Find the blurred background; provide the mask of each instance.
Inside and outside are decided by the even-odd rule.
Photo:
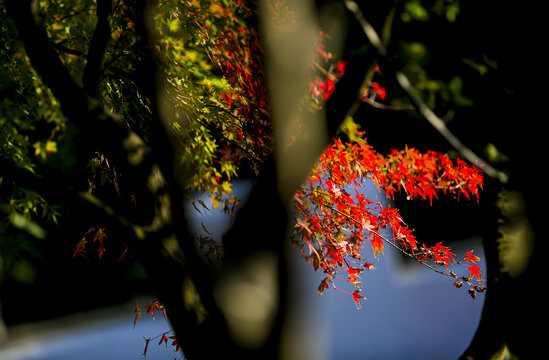
[[[309,341],[302,346],[309,346],[317,359],[335,360],[370,359],[456,359],[468,346],[478,325],[484,300],[482,293],[474,301],[464,289],[456,289],[449,279],[405,258],[390,248],[386,248],[385,254],[376,259],[374,270],[362,274],[364,302],[364,309],[356,309],[351,296],[333,289],[318,297],[317,287],[323,277],[301,258],[297,249],[291,250],[294,271],[290,274],[298,279],[299,289],[297,305],[299,327]],[[133,261],[97,264],[93,261],[70,257],[70,248],[41,257],[42,261],[22,265],[3,281],[1,294],[2,314],[6,328],[0,347],[0,360],[119,359],[141,359],[145,346],[145,338],[154,338],[169,330],[170,326],[162,314],[157,313],[154,320],[145,311],[133,329],[136,300],[142,306],[155,299],[147,285],[145,272],[139,264]],[[203,216],[189,207],[189,219],[195,231],[201,232],[203,222],[218,241],[231,220],[220,211],[206,212]],[[424,234],[439,234],[451,246],[458,257],[473,248],[476,255],[483,256],[481,239],[477,237],[455,239],[451,230],[439,233],[434,226]],[[148,345],[146,359],[151,360],[180,358],[172,346],[158,345],[159,337]],[[248,182],[235,183],[235,192],[244,198],[249,188]],[[375,190],[366,188],[367,193],[373,198],[381,196]],[[365,247],[364,254],[369,257],[371,249]]]
[[[48,239],[28,241],[28,237],[14,232],[2,232],[4,224],[0,223],[0,344],[0,360],[119,359],[142,359],[146,338],[154,338],[171,328],[161,314],[154,321],[146,313],[133,328],[135,304],[145,305],[154,299],[143,266],[129,254],[124,261],[116,261],[121,251],[107,249],[103,261],[95,257],[72,257],[74,248],[97,216],[79,212],[72,199],[65,199],[70,213],[60,220],[62,226],[47,227]],[[510,41],[519,31],[526,32],[527,17],[517,19],[529,6],[518,8],[514,3],[441,1],[422,2],[410,0],[403,2],[403,14],[396,18],[393,31],[394,51],[402,61],[401,66],[413,79],[419,90],[457,136],[479,153],[503,167],[511,167],[524,174],[525,190],[534,191],[529,176],[523,169],[536,169],[531,165],[524,165],[525,159],[534,163],[530,146],[545,143],[530,140],[542,134],[523,124],[529,118],[534,124],[538,119],[523,112],[533,107],[530,88],[523,85],[524,72],[536,69],[528,63],[540,57],[523,55],[530,51],[522,41]],[[332,289],[318,297],[316,288],[323,277],[293,251],[293,272],[298,284],[298,322],[309,341],[302,346],[310,346],[318,360],[389,359],[455,359],[467,348],[477,328],[485,298],[481,293],[474,301],[464,289],[456,289],[450,280],[405,258],[387,247],[385,254],[375,261],[375,269],[362,274],[364,309],[357,309],[350,295]],[[439,200],[431,208],[427,202],[395,202],[406,222],[414,228],[418,239],[430,245],[442,241],[453,248],[457,259],[473,248],[475,255],[483,257],[480,213],[494,204],[481,196],[481,204]],[[367,134],[369,142],[381,153],[408,145],[423,151],[428,149],[447,152],[449,147],[436,131],[415,112],[391,112],[362,106],[355,117]],[[203,217],[190,207],[189,218],[196,231],[201,231],[202,222],[218,239],[231,221],[220,211],[206,212]],[[147,360],[179,358],[171,346],[158,345],[158,337],[147,349]],[[376,2],[368,7],[383,14],[374,25],[381,28],[392,2]],[[397,95],[399,90],[381,76],[380,84]],[[245,194],[250,185],[237,182],[235,192]],[[505,154],[514,155],[513,167],[505,163]],[[357,50],[368,53],[368,45]],[[527,138],[529,147],[521,147]],[[19,253],[11,256],[15,248]]]

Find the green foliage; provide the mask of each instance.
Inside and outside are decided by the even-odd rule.
[[[60,112],[58,104],[49,91],[41,82],[33,70],[25,54],[21,43],[17,41],[11,21],[2,9],[0,16],[1,25],[0,66],[0,91],[2,95],[0,99],[0,135],[3,140],[0,144],[0,156],[10,160],[19,167],[32,171],[38,161],[44,161],[47,155],[57,151],[56,144],[63,130],[64,119]]]
[[[240,1],[164,1],[153,11],[157,34],[153,51],[160,66],[164,109],[170,108],[169,126],[180,146],[178,160],[189,174],[186,180],[186,191],[210,193],[210,203],[201,209],[219,209],[231,215],[239,201],[233,194],[230,181],[238,178],[241,172],[256,173],[270,151],[270,123],[262,79],[262,65],[257,30],[246,23],[253,13]],[[27,172],[35,181],[75,165],[73,151],[74,131],[61,112],[60,105],[36,74],[27,57],[12,20],[1,5],[0,10],[1,35],[0,58],[0,158]],[[149,141],[152,116],[149,87],[141,83],[142,77],[145,42],[143,31],[136,23],[140,20],[131,2],[113,1],[112,13],[109,17],[110,35],[98,74],[98,96],[104,107],[121,119],[145,141]],[[38,2],[42,23],[60,59],[78,85],[82,85],[98,20],[96,1],[78,0],[69,3],[57,0],[43,0]],[[45,236],[43,224],[57,224],[62,211],[58,206],[50,204],[46,196],[13,174],[0,174],[0,202],[5,220],[1,242],[8,240],[8,234],[18,229],[33,237],[41,238]],[[122,196],[119,187],[120,177],[125,175],[99,151],[73,168],[87,171],[87,183],[76,183],[74,190],[90,194],[111,186],[117,196]],[[199,241],[213,253],[219,253],[207,237]]]
[[[160,110],[179,147],[176,156],[186,173],[184,188],[189,193],[207,193],[211,203],[195,206],[199,212],[218,209],[232,215],[239,201],[232,193],[231,182],[243,175],[257,175],[262,165],[271,154],[273,140],[269,104],[263,79],[262,45],[251,9],[239,0],[208,1],[204,0],[161,1],[153,11],[154,38],[146,40],[132,1],[113,1],[112,13],[108,18],[110,34],[98,73],[98,99],[105,108],[120,119],[148,145],[152,136],[153,102],[151,84],[143,84],[143,72],[150,71],[145,62],[145,49],[150,46],[159,66]],[[0,11],[0,137],[0,158],[37,179],[60,169],[75,159],[68,152],[74,137],[57,101],[35,73],[20,41],[13,23],[1,6]],[[383,36],[400,59],[400,65],[421,97],[434,109],[440,106],[469,107],[475,102],[467,94],[471,83],[452,69],[441,69],[434,66],[441,56],[431,45],[432,40],[413,26],[443,21],[449,27],[458,25],[460,12],[459,1],[428,1],[409,0],[396,7],[396,15],[387,17]],[[77,84],[83,86],[83,78],[91,57],[90,48],[98,22],[96,1],[74,0],[69,4],[60,0],[40,0],[39,4],[44,27],[61,60]],[[0,204],[6,219],[1,232],[20,229],[34,237],[41,238],[43,224],[56,224],[62,211],[40,191],[25,186],[17,176],[1,174],[0,181]],[[85,159],[79,159],[79,170],[87,174],[88,180],[74,184],[73,190],[91,196],[109,186],[113,197],[123,197],[120,181],[126,174],[97,148]],[[382,69],[375,73],[374,64],[364,84],[367,95],[388,105],[401,105],[408,100],[388,84]],[[316,84],[324,106],[344,72],[345,61],[334,63],[322,62],[324,79]],[[273,17],[279,25],[295,21],[293,12],[279,2],[272,2]],[[481,76],[498,65],[463,59],[463,64],[476,68]],[[199,238],[200,245],[215,256],[218,252],[209,238]],[[319,46],[316,56],[331,61],[336,55]]]
[[[237,200],[231,193],[230,180],[236,179],[241,171],[257,171],[261,163],[270,152],[270,126],[262,83],[261,54],[252,52],[258,41],[255,29],[248,26],[246,21],[251,14],[247,8],[238,1],[221,3],[202,1],[176,2],[164,2],[154,17],[158,34],[156,49],[163,73],[166,92],[169,98],[167,103],[174,107],[171,127],[181,146],[180,161],[191,175],[186,183],[189,190],[211,193],[212,208],[219,208],[230,213],[234,210]]]
[[[24,52],[23,46],[17,37],[15,28],[2,5],[0,11],[0,137],[0,160],[10,163],[25,176],[38,179],[40,172],[39,168],[47,163],[58,151],[58,144],[65,130],[65,119],[60,110],[58,103],[37,76]],[[0,227],[0,261],[5,265],[4,270],[9,268],[8,264],[18,264],[21,254],[29,253],[32,246],[31,239],[42,239],[46,236],[43,224],[51,223],[56,224],[60,214],[58,206],[51,204],[43,195],[24,184],[18,184],[19,174],[15,174],[4,166],[0,174],[0,214],[5,217]]]

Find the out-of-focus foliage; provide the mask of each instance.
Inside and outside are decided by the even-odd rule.
[[[56,223],[59,215],[57,206],[51,203],[41,193],[18,182],[19,174],[14,173],[10,164],[19,172],[30,177],[37,177],[41,174],[36,169],[47,164],[51,156],[59,152],[58,144],[65,130],[65,119],[61,113],[57,102],[52,96],[48,88],[44,86],[32,68],[26,55],[22,44],[17,40],[15,27],[2,6],[0,10],[0,158],[2,165],[0,175],[0,214],[4,220],[0,223],[0,268],[11,268],[11,264],[15,264],[14,270],[21,269],[18,262],[20,255],[32,253],[33,249],[30,238],[45,238],[44,228],[37,222]]]
[[[110,36],[98,75],[98,98],[106,108],[149,144],[152,114],[151,84],[143,84],[142,72],[151,70],[146,68],[144,48],[151,47],[159,66],[158,88],[161,99],[160,108],[180,146],[176,158],[187,172],[185,191],[207,193],[211,203],[190,199],[198,212],[216,209],[232,214],[240,201],[232,194],[231,181],[241,176],[257,175],[264,161],[270,156],[273,143],[270,116],[263,71],[263,51],[256,21],[251,9],[241,0],[214,0],[162,1],[152,10],[151,39],[147,38],[145,29],[131,1],[114,0],[109,18]],[[73,130],[62,114],[58,103],[33,70],[11,20],[1,5],[0,80],[0,159],[18,172],[0,174],[0,209],[6,220],[0,225],[3,235],[0,244],[8,244],[15,254],[20,242],[10,241],[15,237],[44,238],[44,226],[58,222],[62,209],[42,191],[21,180],[22,171],[36,181],[55,172],[69,172],[76,167],[88,174],[87,182],[74,184],[74,191],[93,195],[108,188],[112,196],[125,197],[119,186],[120,170],[98,151],[78,166],[72,153]],[[397,4],[389,13],[380,32],[383,39],[400,60],[400,65],[421,97],[433,108],[444,110],[469,106],[474,102],[466,95],[470,85],[452,69],[441,70],[432,63],[441,59],[432,46],[432,40],[422,30],[422,26],[443,23],[445,28],[453,26],[460,17],[459,0],[422,2],[410,0]],[[54,47],[75,81],[82,86],[98,21],[96,1],[76,0],[69,3],[58,0],[40,0],[39,5],[43,23]],[[319,43],[315,57],[320,75],[310,88],[310,98],[302,101],[308,111],[321,109],[345,71],[345,61]],[[366,78],[359,99],[389,107],[409,105],[406,98],[373,62]],[[280,28],[296,20],[283,1],[271,1],[268,7]],[[463,62],[484,74],[490,67],[476,60],[464,58]],[[201,243],[217,252],[210,238],[202,237]],[[82,234],[89,234],[90,226],[103,226],[94,224],[80,230]],[[101,241],[101,256],[109,250]],[[347,126],[356,126],[350,116],[346,121]],[[321,33],[320,40],[329,38],[330,34]],[[128,201],[141,201],[130,196]]]
[[[240,171],[256,174],[261,164],[270,152],[270,127],[268,107],[262,83],[262,60],[257,30],[246,23],[252,12],[240,1],[165,1],[155,10],[154,21],[158,36],[154,41],[154,51],[161,66],[166,102],[173,108],[170,126],[181,144],[179,160],[191,174],[187,182],[187,190],[211,193],[211,203],[202,208],[221,209],[231,214],[239,200],[231,194],[230,180],[235,179]],[[0,111],[1,159],[37,178],[54,169],[63,171],[63,165],[73,161],[69,152],[72,134],[56,100],[34,72],[11,19],[2,5],[1,10]],[[143,29],[138,29],[132,6],[124,1],[113,1],[113,10],[109,20],[111,35],[99,75],[99,96],[106,108],[124,120],[131,129],[147,140],[151,117],[149,98],[140,92],[143,87],[137,75],[143,55]],[[75,81],[81,85],[97,20],[95,1],[81,0],[71,2],[43,0],[39,2],[42,20],[53,45]],[[0,178],[2,213],[6,217],[2,239],[7,239],[13,228],[26,228],[28,234],[35,235],[43,220],[55,223],[60,212],[38,191],[24,187],[16,176],[2,173]],[[101,186],[118,186],[116,170],[98,153],[88,160],[89,180],[87,190],[92,193]],[[23,217],[29,221],[18,221]]]

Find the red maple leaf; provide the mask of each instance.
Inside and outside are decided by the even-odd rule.
[[[318,288],[318,294],[321,295],[325,291],[323,290],[329,289],[329,285],[328,284],[329,280],[328,276],[327,278],[323,279]]]
[[[344,75],[345,70],[346,62],[340,61],[337,64],[337,70],[338,74],[340,77]]]
[[[358,292],[360,291],[356,290],[352,293],[353,299],[357,307],[358,308],[362,308],[359,299],[365,298]]]
[[[360,271],[373,269],[373,264],[367,262],[357,266],[362,257],[361,249],[366,241],[370,241],[374,257],[383,252],[385,241],[389,241],[404,252],[413,256],[420,262],[432,261],[448,269],[455,264],[454,255],[450,248],[439,243],[429,248],[419,242],[403,220],[397,209],[369,199],[357,190],[355,196],[347,191],[349,185],[358,185],[365,178],[370,178],[377,187],[392,197],[396,192],[403,191],[411,198],[422,198],[431,201],[441,193],[465,197],[471,194],[477,195],[482,186],[482,175],[479,170],[460,161],[453,162],[447,155],[434,152],[420,153],[417,149],[407,147],[403,150],[393,150],[387,155],[378,154],[366,141],[362,133],[349,127],[348,132],[354,133],[354,140],[344,143],[337,138],[324,152],[309,179],[296,195],[296,204],[302,215],[296,218],[295,233],[302,241],[300,245],[303,256],[317,269],[321,268],[328,275],[317,289],[319,294],[328,289],[329,281],[342,280],[337,277],[338,271],[345,271],[348,275],[347,281],[360,291]],[[472,278],[482,279],[480,268],[476,265],[468,268]],[[470,266],[481,260],[470,251],[464,259]],[[327,83],[319,82],[318,94],[324,94],[331,90]],[[377,232],[382,229],[392,230],[392,237],[384,238]],[[357,292],[349,292],[356,304],[363,297]],[[378,84],[374,90],[382,91]]]
[[[323,97],[326,101],[329,98],[334,91],[335,89],[335,84],[333,80],[329,78],[327,78],[326,81],[326,89],[324,95],[323,93]]]
[[[168,342],[168,338],[166,334],[167,333],[164,333],[161,338],[158,344],[159,345],[163,343],[161,342],[165,342],[167,347]]]
[[[374,253],[374,256],[378,256],[381,253],[383,253],[383,243],[381,238],[375,234],[373,234],[371,241],[373,253]]]
[[[477,256],[473,255],[472,256],[473,250],[472,250],[468,252],[467,252],[465,257],[464,260],[465,261],[471,264],[472,264],[481,260],[481,258]]]
[[[136,315],[134,320],[134,324],[133,325],[135,329],[136,323],[138,318],[141,317],[141,308],[139,306],[137,300],[136,303],[136,310],[135,308]],[[146,350],[145,351],[146,353]]]
[[[467,267],[467,270],[470,270],[470,277],[472,280],[475,276],[480,281],[482,277],[480,270],[482,270],[479,266],[475,264],[472,264]]]
[[[381,100],[385,100],[386,96],[386,89],[378,84],[378,83],[375,82],[371,84],[377,94]]]
[[[168,338],[173,340],[171,344],[171,345],[176,347],[175,350],[176,351],[178,351],[180,347],[180,346],[176,338],[176,336],[171,336]]]

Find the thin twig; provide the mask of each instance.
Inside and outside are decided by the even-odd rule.
[[[403,249],[398,246],[390,240],[377,231],[369,229],[367,230],[380,238],[388,244],[389,244],[400,252],[413,259],[417,261],[421,264],[438,273],[446,276],[453,277],[451,274],[443,272],[428,264],[424,261],[417,259],[414,255],[407,252]],[[327,204],[323,205],[324,206],[340,215],[344,216],[351,221],[356,223],[361,226],[363,226],[361,222],[351,216],[344,213],[340,211],[331,205]],[[322,192],[325,195],[329,195]]]
[[[243,131],[244,129],[244,124],[242,120],[242,119],[235,115],[230,111],[214,104],[206,104],[203,106],[214,108],[218,110],[222,111],[226,113],[239,122],[240,125],[239,126]]]
[[[363,99],[365,103],[366,103],[377,109],[394,111],[411,110],[415,109],[413,105],[409,104],[395,105],[388,105],[377,102],[367,97],[364,97]]]
[[[219,138],[224,140],[232,144],[240,149],[259,163],[261,164],[265,162],[264,161],[250,151],[233,140],[228,138],[222,134],[216,129],[209,124],[202,121],[197,117],[195,119],[198,123],[202,125],[212,132],[213,134]]]
[[[419,113],[457,150],[460,152],[463,157],[473,164],[477,164],[483,172],[489,176],[497,179],[503,183],[508,182],[508,175],[492,167],[461,142],[446,126],[444,122],[430,109],[422,99],[415,94],[408,78],[401,70],[394,70],[394,74],[397,81]],[[373,26],[366,20],[359,6],[352,0],[343,0],[345,5],[362,27],[365,34],[379,55],[388,63],[390,63],[387,49],[381,40]]]
[[[87,56],[86,54],[78,50],[72,49],[67,47],[61,44],[65,41],[63,39],[62,41],[55,43],[56,42],[52,42],[52,46],[56,49],[63,52],[73,55],[77,56],[81,56],[86,58]]]
[[[414,256],[398,246],[390,240],[388,239],[377,231],[368,229],[368,231],[374,234],[380,238],[388,244],[392,246],[400,252],[413,259],[417,261],[421,264],[438,273],[444,275],[451,277],[455,277],[450,274],[439,270],[423,261],[418,259]],[[330,205],[325,204],[324,206],[337,213],[362,226],[361,222],[350,216],[336,209]]]

